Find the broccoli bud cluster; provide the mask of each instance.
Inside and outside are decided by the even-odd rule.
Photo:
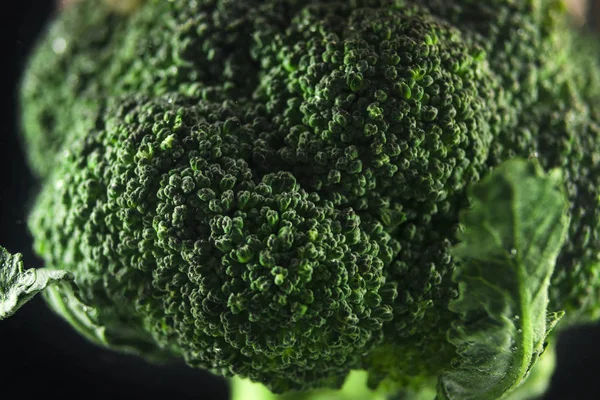
[[[66,304],[58,311],[70,320],[82,319],[104,328],[103,344],[151,356],[175,356],[221,375],[248,377],[276,392],[340,386],[351,369],[367,369],[372,388],[385,379],[410,385],[450,364],[456,350],[445,338],[454,315],[447,306],[458,297],[459,286],[450,278],[459,266],[450,251],[457,241],[459,211],[467,206],[466,188],[503,161],[516,156],[537,157],[545,168],[564,167],[572,219],[567,242],[556,266],[549,308],[573,311],[574,319],[594,319],[598,313],[599,246],[600,118],[590,81],[600,87],[595,59],[571,56],[576,43],[554,1],[256,0],[147,0],[127,16],[89,0],[79,2],[58,16],[32,58],[22,86],[23,126],[32,167],[45,183],[30,220],[36,250],[48,264],[72,272],[82,305]]]

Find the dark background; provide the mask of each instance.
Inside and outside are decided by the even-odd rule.
[[[125,356],[94,346],[81,337],[64,322],[48,310],[39,296],[13,316],[0,324],[0,398],[15,397],[27,399],[43,395],[58,396],[64,400],[85,398],[89,400],[128,397],[144,399],[227,399],[227,387],[225,381],[198,370],[179,365],[162,366],[152,365],[137,357]],[[50,0],[0,0],[0,69],[0,93],[2,97],[0,124],[0,243],[11,251],[23,253],[26,266],[41,265],[31,251],[31,238],[24,223],[31,195],[35,190],[35,183],[24,162],[23,150],[19,144],[15,95],[24,61],[36,37],[42,30],[54,10],[54,3]],[[581,328],[567,332],[560,337],[558,349],[559,366],[553,380],[552,391],[543,399],[550,400],[599,398],[598,381],[600,377],[600,328]]]

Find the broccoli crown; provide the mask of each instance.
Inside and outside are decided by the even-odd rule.
[[[51,262],[67,268],[75,264],[83,302],[105,307],[116,313],[109,318],[127,319],[131,329],[145,330],[160,347],[172,347],[191,365],[263,379],[268,373],[274,387],[289,385],[285,366],[293,366],[304,379],[314,382],[339,376],[337,365],[357,363],[353,360],[380,341],[382,324],[391,319],[395,288],[385,282],[384,267],[398,250],[379,221],[362,221],[352,209],[337,207],[314,192],[305,192],[290,171],[266,173],[258,179],[252,168],[261,146],[256,130],[261,126],[241,121],[235,104],[214,105],[167,97],[158,99],[132,98],[109,110],[105,128],[87,135],[72,147],[59,182],[40,202],[40,207],[54,206],[54,214],[40,213],[35,217],[36,229],[44,239],[37,246],[51,246],[58,236],[75,239],[63,244]],[[57,218],[66,220],[62,232],[56,232]],[[123,304],[122,299],[136,299]]]
[[[32,166],[46,182],[30,219],[36,250],[50,265],[73,272],[82,306],[65,304],[56,308],[68,319],[103,327],[103,343],[150,356],[180,356],[188,363],[222,375],[250,377],[277,392],[320,387],[339,387],[351,369],[368,369],[371,387],[387,378],[407,385],[424,377],[433,377],[452,360],[456,350],[445,338],[452,320],[457,318],[447,305],[458,296],[458,286],[451,278],[459,265],[450,252],[460,230],[459,211],[467,205],[465,188],[503,161],[516,156],[537,157],[545,168],[563,167],[572,216],[566,243],[559,257],[550,294],[550,310],[566,310],[573,320],[595,318],[598,313],[599,196],[600,174],[597,151],[600,138],[597,98],[598,68],[592,57],[574,56],[578,38],[570,32],[557,2],[539,1],[256,0],[239,2],[227,0],[147,1],[129,16],[88,0],[60,14],[37,49],[22,84],[23,124]]]

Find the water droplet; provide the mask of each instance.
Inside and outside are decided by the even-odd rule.
[[[67,47],[67,43],[65,39],[61,37],[57,37],[52,43],[52,47],[53,51],[57,54],[61,54],[64,53]]]

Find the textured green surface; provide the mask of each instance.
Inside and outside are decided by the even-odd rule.
[[[456,315],[448,306],[460,293],[452,277],[460,266],[450,249],[458,242],[459,211],[468,205],[465,189],[504,161],[518,156],[537,158],[545,171],[559,166],[565,175],[571,222],[551,280],[549,309],[567,311],[563,324],[597,318],[599,309],[599,189],[598,64],[592,56],[578,56],[583,45],[567,28],[560,3],[552,1],[249,0],[148,1],[132,15],[118,15],[90,0],[78,3],[57,17],[31,58],[21,93],[24,133],[32,166],[45,183],[30,220],[36,250],[48,265],[72,272],[79,288],[78,303],[63,303],[59,287],[48,296],[54,308],[93,337],[100,331],[103,344],[153,357],[172,355],[225,376],[239,375],[263,382],[276,391],[341,386],[350,369],[369,369],[369,384],[414,389],[428,385],[456,354],[446,335]]]

